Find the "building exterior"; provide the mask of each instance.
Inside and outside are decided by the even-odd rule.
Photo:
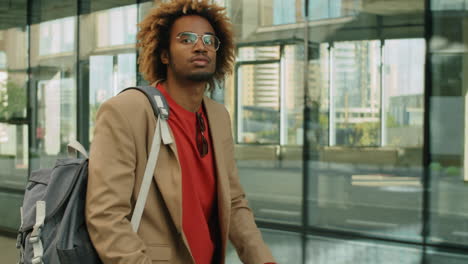
[[[279,263],[468,263],[468,253],[468,129],[468,0],[215,0],[225,7],[235,27],[237,56],[234,73],[211,94],[212,98],[223,103],[231,114],[239,174],[259,226]],[[164,1],[122,0],[0,0],[0,215],[0,229],[6,235],[15,233],[19,225],[19,210],[28,176],[32,170],[53,165],[56,158],[66,156],[66,145],[70,139],[77,139],[87,147],[91,144],[96,113],[101,103],[128,86],[146,83],[137,72],[138,51],[135,47],[137,24],[151,7]],[[228,263],[240,263],[231,248]]]

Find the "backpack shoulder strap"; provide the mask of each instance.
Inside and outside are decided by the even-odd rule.
[[[134,87],[129,87],[124,89],[119,93],[122,93],[128,90],[137,90],[141,92],[146,96],[150,103],[153,109],[154,113],[156,117],[165,119],[166,121],[169,117],[169,107],[167,102],[164,96],[159,90],[152,86],[136,86]]]
[[[139,226],[149,191],[160,149],[161,141],[166,145],[171,144],[173,141],[167,121],[169,117],[169,108],[166,100],[159,90],[151,86],[137,86],[127,88],[121,91],[121,93],[127,90],[135,89],[145,94],[151,104],[157,121],[152,143],[151,149],[146,166],[142,182],[131,220],[131,224],[134,232],[138,231]]]

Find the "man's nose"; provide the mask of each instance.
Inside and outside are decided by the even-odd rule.
[[[193,48],[195,52],[205,52],[207,51],[202,39],[200,38],[198,38]]]

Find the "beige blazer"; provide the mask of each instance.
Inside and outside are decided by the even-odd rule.
[[[144,95],[137,91],[132,90],[113,97],[101,106],[97,115],[96,125],[90,153],[88,186],[86,204],[86,218],[91,240],[104,263],[162,263],[185,264],[194,263],[186,238],[182,229],[182,196],[181,169],[178,161],[177,148],[175,142],[168,146],[161,146],[160,152],[139,230],[136,234],[132,231],[130,220],[140,187],[151,145],[156,123],[152,108]],[[236,249],[242,261],[248,264],[258,264],[275,261],[259,232],[239,181],[234,156],[234,147],[229,116],[224,106],[206,97],[202,100],[206,109],[213,146],[216,168],[222,263],[226,254],[226,245],[228,237]]]

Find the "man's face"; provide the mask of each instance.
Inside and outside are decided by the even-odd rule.
[[[200,36],[205,35],[215,35],[215,31],[209,22],[205,18],[195,15],[181,17],[176,20],[171,28],[169,44],[169,53],[163,51],[162,58],[162,62],[168,65],[167,70],[167,76],[186,80],[202,82],[208,81],[213,77],[216,67],[216,50],[203,42],[202,37],[198,37],[194,45],[185,37],[191,35],[193,40],[194,35],[189,33],[194,33]]]

